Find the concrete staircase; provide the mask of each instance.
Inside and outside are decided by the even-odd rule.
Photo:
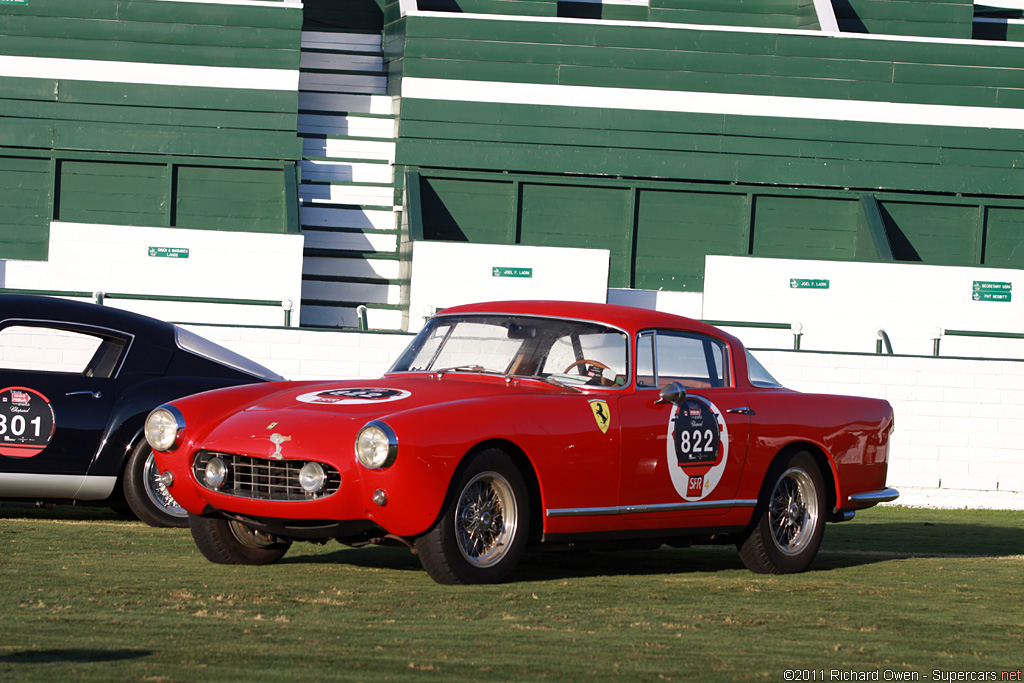
[[[401,329],[398,231],[400,207],[396,203],[394,168],[397,117],[393,113],[391,96],[386,95],[386,78],[379,34],[303,31],[300,68],[298,132],[304,143],[299,192],[301,229],[305,237],[301,325],[324,327],[359,327],[358,306],[365,306],[370,329]]]

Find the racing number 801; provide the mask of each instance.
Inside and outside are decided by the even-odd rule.
[[[702,431],[700,429],[686,430],[680,430],[679,439],[679,449],[682,454],[694,454],[715,452],[715,440],[713,431],[709,428]]]
[[[41,432],[41,417],[38,416],[27,422],[23,415],[15,415],[10,420],[10,433],[14,436],[22,436],[25,432],[26,426],[30,424],[34,427],[35,437],[39,437]],[[0,436],[8,433],[8,421],[6,415],[0,415]]]

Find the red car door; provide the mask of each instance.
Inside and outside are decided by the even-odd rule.
[[[638,337],[636,392],[618,399],[618,410],[622,437],[619,501],[621,529],[701,527],[736,507],[753,507],[753,501],[735,499],[748,447],[750,424],[748,397],[731,386],[728,347],[723,341],[692,333],[660,331],[643,333]],[[673,403],[662,397],[662,389],[674,382],[686,389],[686,397]]]

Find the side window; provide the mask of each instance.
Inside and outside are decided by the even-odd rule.
[[[678,382],[688,388],[711,388],[729,386],[729,378],[726,368],[727,354],[724,342],[701,335],[670,331],[659,331],[653,334],[655,360],[653,373],[655,380],[649,384],[638,382],[638,386],[654,386],[662,388],[672,382]],[[641,336],[638,348],[638,365],[640,364],[645,344],[646,334]]]
[[[0,330],[0,369],[23,370],[73,374],[95,377],[110,377],[116,369],[125,345],[125,339],[94,335],[60,328],[13,325]]]
[[[658,386],[654,365],[654,332],[645,332],[639,336],[637,344],[637,386],[642,388],[645,387],[656,387]]]

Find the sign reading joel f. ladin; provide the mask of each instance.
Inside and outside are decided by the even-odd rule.
[[[492,267],[492,277],[499,277],[526,278],[532,278],[533,272],[533,268],[517,267]]]
[[[0,4],[27,4],[28,0],[0,0]]]
[[[148,250],[148,255],[151,257],[176,258],[181,258],[185,259],[189,258],[189,248],[155,247],[151,246]]]
[[[974,281],[973,288],[972,297],[974,301],[988,301],[1011,302],[1012,283],[1006,282]]]
[[[829,279],[818,279],[790,278],[790,287],[796,289],[829,289],[830,283]]]

